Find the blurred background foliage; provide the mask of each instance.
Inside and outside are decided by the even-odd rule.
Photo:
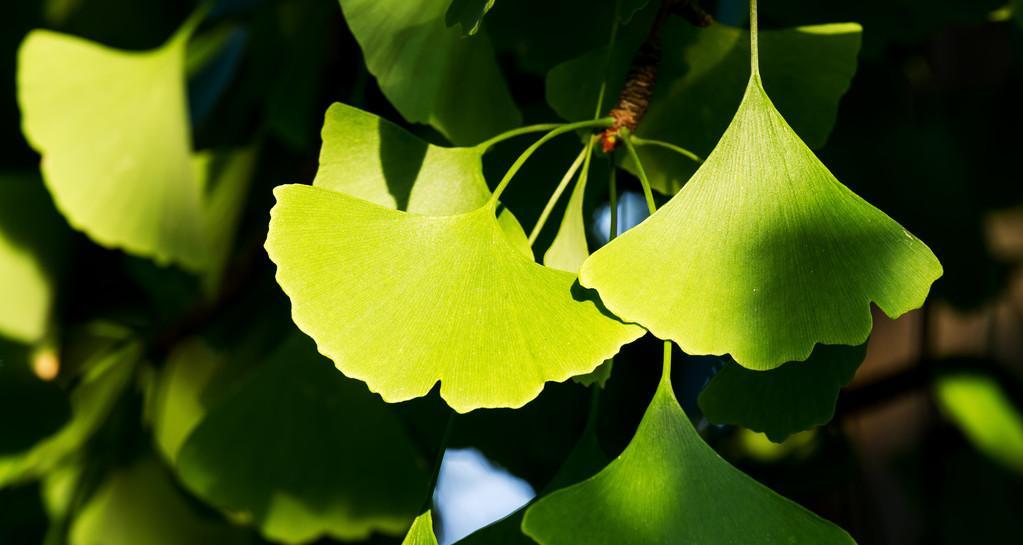
[[[180,0],[13,0],[0,21],[0,542],[85,545],[298,542],[398,543],[422,503],[445,425],[446,409],[437,395],[391,406],[335,371],[295,327],[262,247],[274,185],[314,179],[324,111],[339,101],[377,114],[436,144],[471,144],[512,126],[570,118],[547,73],[606,44],[615,4],[609,0],[497,0],[476,29],[475,3],[441,0],[394,0],[388,34],[358,16],[366,1],[338,0],[218,0],[186,47],[188,116],[194,150],[216,156],[228,150],[246,150],[244,161],[210,162],[237,179],[233,233],[215,243],[220,261],[212,278],[98,245],[63,220],[41,179],[39,159],[22,134],[16,83],[18,47],[31,29],[49,28],[123,50],[150,50],[163,44],[197,8]],[[675,368],[674,385],[687,412],[716,451],[763,483],[847,529],[862,544],[967,544],[1016,542],[1023,495],[1023,275],[1023,185],[1016,162],[1023,111],[1023,10],[1005,0],[870,0],[843,3],[806,0],[764,0],[760,25],[766,29],[855,21],[863,26],[855,70],[822,111],[802,113],[819,154],[840,180],[930,244],[946,268],[927,307],[893,322],[878,314],[865,361],[840,395],[831,421],[776,442],[743,427],[712,424],[701,412],[700,393],[720,369],[716,389],[738,380],[729,361],[687,357]],[[648,337],[622,351],[598,400],[580,383],[552,384],[523,410],[480,410],[458,418],[450,444],[491,474],[517,479],[515,492],[497,491],[475,503],[496,505],[581,480],[622,452],[658,382],[660,344]],[[579,146],[568,138],[541,149],[503,200],[524,226],[531,226]],[[444,543],[516,508],[491,508],[480,522],[457,497],[454,462],[442,472],[436,527]],[[628,1],[620,42],[637,44],[651,18],[646,1]],[[589,183],[583,214],[606,229],[608,197],[605,183]],[[526,144],[515,140],[485,156],[485,170],[491,185]],[[722,24],[745,25],[746,1],[720,0],[703,4]],[[478,543],[524,542],[506,522],[468,539]],[[635,180],[620,175],[622,222],[635,214]],[[670,42],[701,58],[690,29],[680,24]],[[711,123],[688,144],[696,150],[717,140]],[[411,60],[389,50],[410,44],[429,49]],[[548,248],[555,229],[545,229],[534,248]],[[682,100],[712,99],[683,87]],[[686,86],[689,64],[671,76]],[[801,82],[779,79],[775,85],[800,90]],[[591,248],[601,243],[602,231],[592,228]],[[838,376],[832,391],[850,381]]]

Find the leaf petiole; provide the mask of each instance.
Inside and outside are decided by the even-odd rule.
[[[497,135],[475,146],[477,148],[485,150],[497,144],[515,137],[527,134],[552,130],[564,125],[560,123],[548,123],[546,124],[538,124],[515,128]]]
[[[632,143],[637,146],[645,146],[658,147],[675,152],[699,164],[703,163],[704,159],[689,150],[665,141],[641,138],[640,137],[632,136]]]
[[[584,162],[589,163],[588,157],[591,152],[593,139],[591,139],[589,144],[584,147],[566,172],[546,203],[541,213],[528,238],[528,242],[531,247],[534,244],[557,202]]]
[[[633,137],[627,129],[623,129],[619,133],[625,143],[630,157],[636,165],[637,173],[643,189],[644,194],[650,214],[653,215],[656,210],[656,205],[649,180],[641,163],[633,142]]]
[[[595,120],[584,121],[560,125],[543,136],[526,149],[511,166],[495,189],[488,203],[490,207],[495,207],[500,196],[518,171],[535,151],[552,139],[560,135],[580,129],[597,128],[605,128],[611,126],[614,120],[608,117]]]

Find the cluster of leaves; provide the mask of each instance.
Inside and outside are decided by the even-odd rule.
[[[720,24],[698,30],[654,1],[339,0],[258,2],[228,0],[167,9],[161,28],[102,30],[103,0],[45,3],[44,23],[61,30],[31,30],[16,48],[16,94],[24,141],[41,157],[40,170],[0,176],[0,335],[0,404],[5,415],[26,414],[0,435],[0,488],[37,483],[48,524],[47,543],[93,544],[307,542],[321,538],[436,543],[429,502],[435,457],[447,446],[475,446],[544,491],[538,501],[465,539],[467,543],[737,543],[853,543],[849,534],[741,473],[704,441],[675,397],[671,352],[715,357],[720,368],[699,395],[698,409],[709,422],[742,426],[778,441],[831,420],[837,396],[864,359],[873,303],[892,318],[920,306],[943,269],[926,245],[839,182],[811,150],[825,144],[861,54],[861,25],[834,22],[758,30],[754,1],[750,29]],[[625,84],[632,58],[656,25],[663,39],[657,86],[643,121],[613,155],[597,152],[591,135]],[[618,199],[618,179],[643,189],[652,216],[620,236],[615,218],[602,248],[588,225],[597,201]],[[957,399],[979,386],[967,380],[940,386],[955,418],[1011,468],[1023,447],[999,443]],[[660,377],[628,392],[628,376],[650,360],[648,332],[664,341]],[[622,397],[635,414],[600,432],[605,404]],[[516,156],[523,135],[547,132]],[[545,96],[541,102],[519,97],[524,88]],[[362,59],[328,58],[344,48]],[[354,75],[337,83],[338,64]],[[567,205],[556,203],[574,181]],[[557,229],[543,228],[557,210]],[[1010,418],[999,429],[1023,429]]]

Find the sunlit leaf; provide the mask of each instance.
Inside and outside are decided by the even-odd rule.
[[[446,147],[431,145],[380,117],[344,104],[335,103],[327,111],[324,121],[318,171],[312,185],[354,196],[389,208],[427,215],[451,215],[472,211],[486,203],[491,194],[483,174],[482,157],[486,150],[482,147]],[[506,209],[502,209],[498,219],[509,238],[524,255],[533,256],[526,237],[516,218]]]
[[[450,0],[427,0],[416,2],[401,0],[340,0],[345,19],[360,45],[369,71],[376,77],[382,91],[408,121],[433,125],[456,144],[472,144],[519,123],[520,116],[497,65],[488,37],[482,34],[464,39],[459,29],[446,26],[445,17]]]
[[[850,382],[866,354],[866,345],[856,346],[818,345],[805,362],[791,362],[771,371],[751,371],[729,361],[710,381],[699,396],[699,406],[708,420],[716,424],[734,424],[765,433],[772,441],[779,442],[794,433],[827,423],[832,418],[840,389]]]
[[[40,180],[34,176],[1,175],[0,180],[0,280],[0,336],[27,343],[39,341],[46,333],[49,327],[54,296],[54,283],[68,232],[62,219],[54,212],[52,204]]]
[[[417,516],[402,543],[402,545],[437,545],[438,542],[433,529],[432,512],[429,510]]]
[[[845,532],[756,482],[724,461],[701,439],[674,397],[669,380],[665,375],[634,437],[624,452],[601,472],[589,479],[541,498],[527,510],[522,526],[524,532],[542,545],[586,543],[591,545],[644,544],[699,544],[704,545],[746,543],[793,545],[854,544]]]
[[[209,408],[185,440],[176,459],[180,474],[186,486],[210,503],[256,525],[269,539],[298,544],[326,534],[344,540],[365,539],[373,530],[397,536],[405,531],[420,505],[427,486],[426,468],[397,419],[377,397],[367,392],[364,385],[339,375],[306,337],[296,335],[279,347],[267,362],[252,372]]]
[[[0,456],[0,485],[31,480],[39,477],[79,450],[83,444],[104,421],[123,390],[127,385],[142,348],[136,343],[129,343],[124,346],[110,351],[99,353],[86,363],[86,371],[80,382],[70,395],[71,419],[59,431],[37,443],[27,451],[9,455]]]
[[[192,148],[184,84],[185,44],[191,29],[187,26],[161,48],[141,53],[114,50],[76,37],[40,30],[29,33],[18,53],[18,94],[23,120],[23,131],[34,148],[41,153],[44,178],[57,206],[71,225],[102,245],[155,259],[159,263],[175,263],[194,271],[203,270],[208,260],[201,238],[201,189],[190,164]]]
[[[637,326],[620,323],[574,286],[576,276],[537,265],[508,241],[490,205],[455,216],[423,216],[395,211],[339,193],[314,187],[288,185],[278,187],[266,247],[278,267],[277,280],[292,300],[294,322],[316,340],[320,351],[332,359],[344,374],[363,381],[390,403],[423,396],[440,380],[442,397],[457,411],[464,412],[481,407],[519,407],[537,396],[547,381],[560,381],[590,371],[644,331]]]
[[[580,283],[598,290],[607,307],[623,319],[640,323],[660,338],[674,340],[688,354],[729,354],[742,366],[757,370],[771,369],[790,361],[805,361],[816,343],[856,345],[864,343],[871,330],[870,302],[894,318],[920,306],[943,269],[931,250],[904,228],[841,184],[800,139],[774,107],[757,74],[752,75],[739,110],[720,142],[683,189],[647,220],[594,253],[581,267]]]
[[[589,173],[588,169],[590,162],[587,158],[564,211],[560,225],[556,235],[550,246],[544,255],[543,261],[546,266],[572,273],[577,275],[582,264],[589,255],[589,250],[586,235],[586,223],[583,210],[584,200]]]
[[[70,545],[179,545],[187,543],[203,543],[231,545],[251,542],[245,534],[217,519],[205,518],[195,511],[194,505],[179,492],[167,471],[154,458],[145,458],[128,467],[116,470],[100,487],[84,506],[72,524],[69,539]]]
[[[966,436],[979,450],[1005,466],[1018,472],[1023,472],[1023,417],[1012,400],[995,379],[980,374],[960,373],[940,377],[935,384],[936,398],[943,411],[963,432]]]
[[[729,124],[747,86],[750,53],[749,33],[745,30],[718,24],[700,29],[680,20],[669,20],[663,32],[663,55],[651,104],[636,132],[637,136],[666,141],[693,151],[703,158],[711,151]],[[778,109],[812,148],[823,145],[834,123],[839,101],[849,85],[856,68],[861,34],[859,24],[843,23],[764,31],[760,33],[764,85],[776,102]],[[556,67],[547,76],[547,101],[563,117],[574,121],[592,116],[604,72],[607,50],[602,47]],[[663,193],[674,194],[689,178],[698,165],[673,151],[643,146],[640,156],[653,187]],[[604,109],[610,108],[623,84],[631,60],[640,44],[624,40],[613,52]]]

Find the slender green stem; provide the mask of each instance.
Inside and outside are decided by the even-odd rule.
[[[672,342],[667,340],[663,342],[663,357],[662,376],[661,378],[662,382],[667,382],[670,387],[671,373],[671,364]]]
[[[609,190],[610,222],[609,236],[608,241],[614,240],[618,232],[618,214],[616,168],[612,159],[610,163]]]
[[[542,211],[528,238],[528,243],[532,247],[549,217],[553,209],[570,182],[583,164],[585,159],[588,163],[588,155],[591,153],[592,143],[585,145],[564,175],[559,183],[549,198]]]
[[[631,158],[636,165],[637,173],[643,189],[649,211],[651,215],[656,211],[656,203],[653,196],[651,185],[632,142],[632,136],[627,130],[623,129],[620,133],[626,145],[627,150]]]
[[[660,140],[648,139],[632,136],[632,141],[635,146],[648,146],[664,148],[677,153],[699,164],[701,164],[704,160],[699,156],[691,151],[676,145]]]
[[[594,115],[594,118],[598,118],[602,112],[603,108],[603,101],[606,93],[608,73],[610,69],[610,62],[612,57],[614,44],[615,44],[618,30],[621,6],[622,0],[616,0],[614,8],[614,12],[612,20],[612,26],[607,47],[607,53],[605,57],[604,71],[604,75],[599,89],[597,102]]]
[[[758,39],[758,23],[757,0],[749,0],[750,18],[751,59],[751,72],[753,76],[759,76],[759,62]]]
[[[431,475],[427,488],[425,501],[418,513],[424,512],[432,507],[433,498],[444,456],[451,438],[453,431],[456,414],[453,410],[451,410],[445,427],[435,460],[434,466]]]
[[[605,128],[611,125],[613,121],[611,118],[600,118],[602,119],[584,121],[561,125],[546,134],[535,142],[520,155],[505,174],[492,195],[489,202],[490,206],[495,207],[500,196],[504,191],[511,180],[518,171],[534,152],[550,140],[560,135],[580,129],[595,128]]]
[[[549,131],[564,125],[560,123],[548,123],[546,124],[538,124],[520,127],[501,133],[479,144],[475,147],[486,150],[496,144],[515,137],[531,133]]]

